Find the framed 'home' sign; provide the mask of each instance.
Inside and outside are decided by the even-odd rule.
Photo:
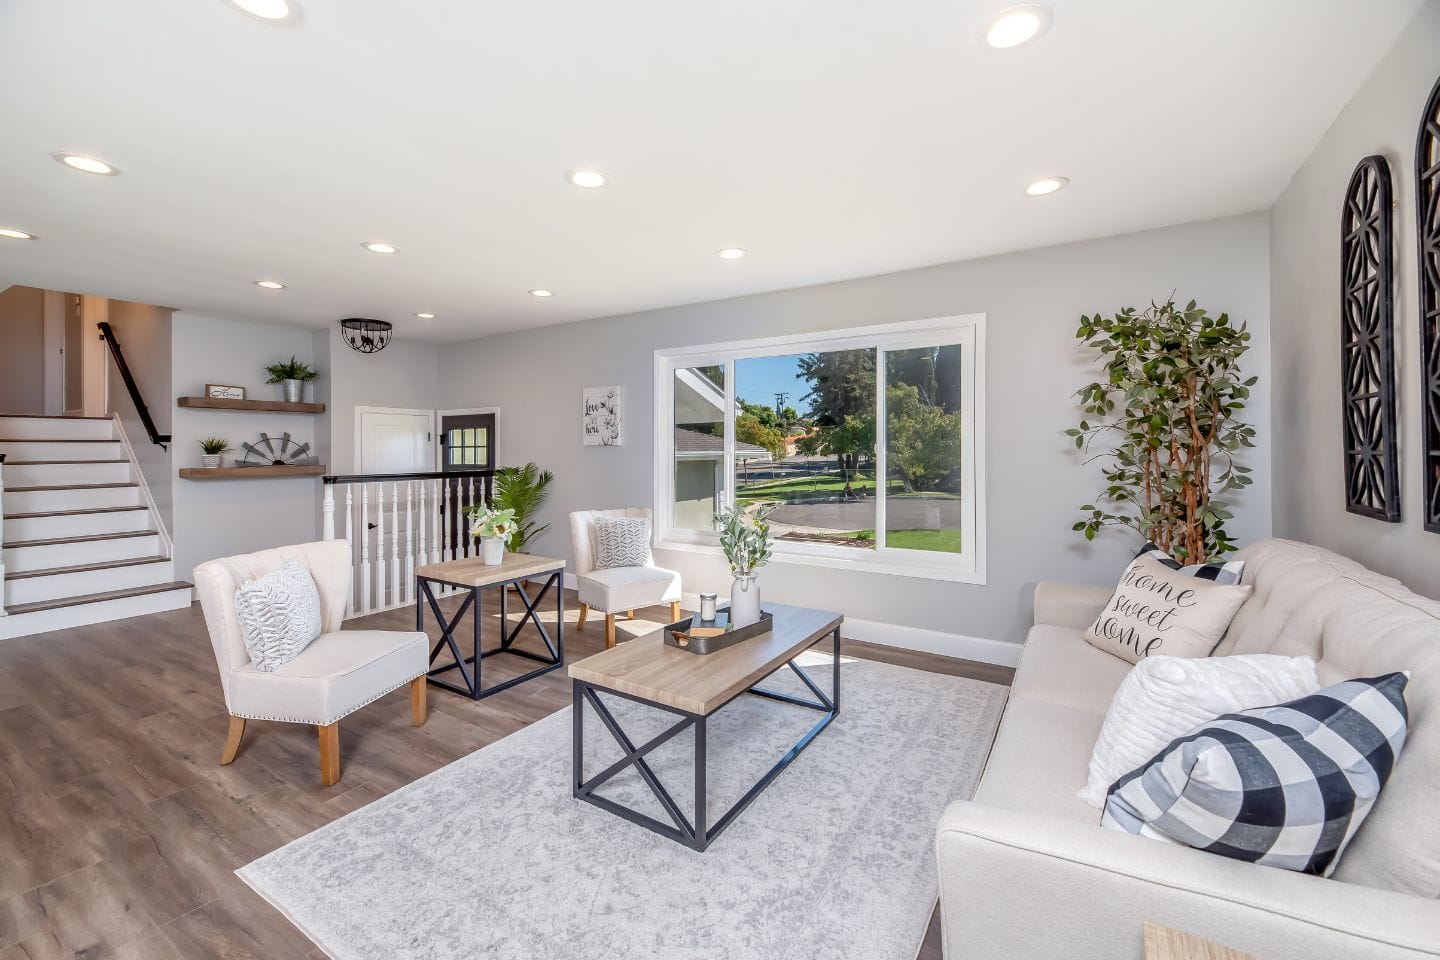
[[[246,389],[242,386],[215,384],[205,384],[205,398],[212,399],[241,400],[246,399]]]

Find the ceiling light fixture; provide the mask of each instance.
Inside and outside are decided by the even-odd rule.
[[[376,241],[371,241],[362,243],[363,248],[373,253],[385,255],[394,254],[398,252],[398,248],[394,245],[386,242]]]
[[[228,5],[242,13],[270,23],[284,23],[297,21],[300,16],[300,9],[296,0],[224,0]]]
[[[551,291],[544,289],[532,289],[528,291],[531,296],[539,298],[548,298],[554,296]]]
[[[387,321],[365,318],[347,318],[340,321],[342,336],[350,347],[357,352],[364,354],[372,354],[383,350],[391,340],[393,332],[393,325]]]
[[[736,260],[745,257],[748,252],[746,249],[737,247],[728,247],[717,250],[717,256],[726,260]]]
[[[284,284],[274,280],[258,280],[254,281],[256,285],[266,289],[275,290],[286,289]]]
[[[19,240],[30,240],[35,239],[33,235],[14,228],[4,227],[0,229],[0,237]]]
[[[418,319],[427,320],[431,320],[436,319],[436,315],[432,313],[418,313],[415,315]]]
[[[570,183],[578,187],[592,189],[603,187],[608,181],[608,175],[603,171],[596,169],[583,168],[567,171],[566,178]]]
[[[1067,178],[1059,176],[1049,176],[1034,181],[1025,188],[1026,194],[1030,196],[1043,196],[1055,193],[1067,186],[1069,182]]]
[[[98,158],[88,155],[66,152],[55,152],[50,155],[57,161],[71,168],[79,171],[97,175],[112,176],[118,175],[120,171],[112,164]]]
[[[1044,33],[1051,24],[1052,14],[1048,7],[1037,3],[1027,3],[1008,8],[990,20],[986,27],[982,30],[980,38],[983,44],[995,49],[1010,49],[1035,39]]]

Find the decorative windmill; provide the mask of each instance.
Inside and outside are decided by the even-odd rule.
[[[244,457],[236,462],[236,467],[248,467],[290,465],[312,465],[318,463],[318,457],[309,454],[310,446],[308,442],[302,443],[292,439],[290,433],[286,432],[277,438],[262,432],[257,443],[241,443],[245,453]]]

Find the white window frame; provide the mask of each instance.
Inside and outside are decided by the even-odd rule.
[[[880,546],[870,549],[776,540],[771,561],[973,584],[985,584],[985,314],[968,314],[831,331],[655,350],[655,502],[653,514],[658,548],[719,554],[718,537],[710,532],[674,528],[674,374],[677,369],[714,365],[725,367],[724,482],[719,499],[726,504],[733,502],[735,477],[735,393],[737,360],[771,356],[875,348],[877,352],[876,478],[886,477],[885,351],[960,344],[964,374],[961,381],[962,449],[962,554],[951,554]],[[885,529],[885,497],[876,492],[876,535]]]

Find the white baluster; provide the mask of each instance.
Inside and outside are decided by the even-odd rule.
[[[454,491],[452,485],[442,479],[441,483],[444,497],[444,507],[441,518],[444,546],[442,554],[445,561],[455,560],[455,552],[451,532],[454,516],[453,509]]]
[[[361,594],[359,614],[365,615],[371,612],[370,549],[370,539],[368,514],[369,484],[362,482],[360,498],[360,519],[359,524],[361,540],[360,587]]]
[[[322,540],[330,540],[335,538],[334,512],[335,508],[333,490],[333,485],[325,484],[323,489],[322,512]]]
[[[375,588],[376,602],[376,609],[383,609],[387,606],[386,589],[386,559],[387,555],[385,537],[385,498],[383,483],[377,483],[377,520],[376,535],[377,555]]]
[[[347,484],[345,494],[344,538],[349,546],[352,566],[349,578],[346,607],[347,611],[347,618],[355,616],[355,571],[354,546],[352,529],[353,509],[353,487]]]
[[[0,457],[0,545],[4,542],[3,526],[4,508],[4,490],[3,457]],[[0,552],[0,617],[8,614],[5,608],[4,585],[5,568],[3,558],[3,552]]]
[[[401,604],[400,581],[400,560],[399,556],[400,540],[400,528],[398,520],[398,504],[399,490],[398,483],[392,482],[391,503],[391,551],[390,574],[389,606],[393,607]]]
[[[430,481],[421,479],[418,483],[418,556],[417,566],[428,564],[430,560],[427,543],[428,513],[427,493]]]
[[[462,527],[465,546],[465,555],[468,557],[471,553],[475,541],[469,534],[468,526],[462,522]],[[475,504],[474,479],[472,476],[466,478],[465,482],[466,486],[466,500],[467,504]]]
[[[412,480],[405,483],[405,572],[404,600],[407,605],[414,602],[415,568],[415,544],[412,523],[412,503],[416,482]],[[421,512],[423,525],[423,486]],[[423,542],[420,550],[423,554]]]

